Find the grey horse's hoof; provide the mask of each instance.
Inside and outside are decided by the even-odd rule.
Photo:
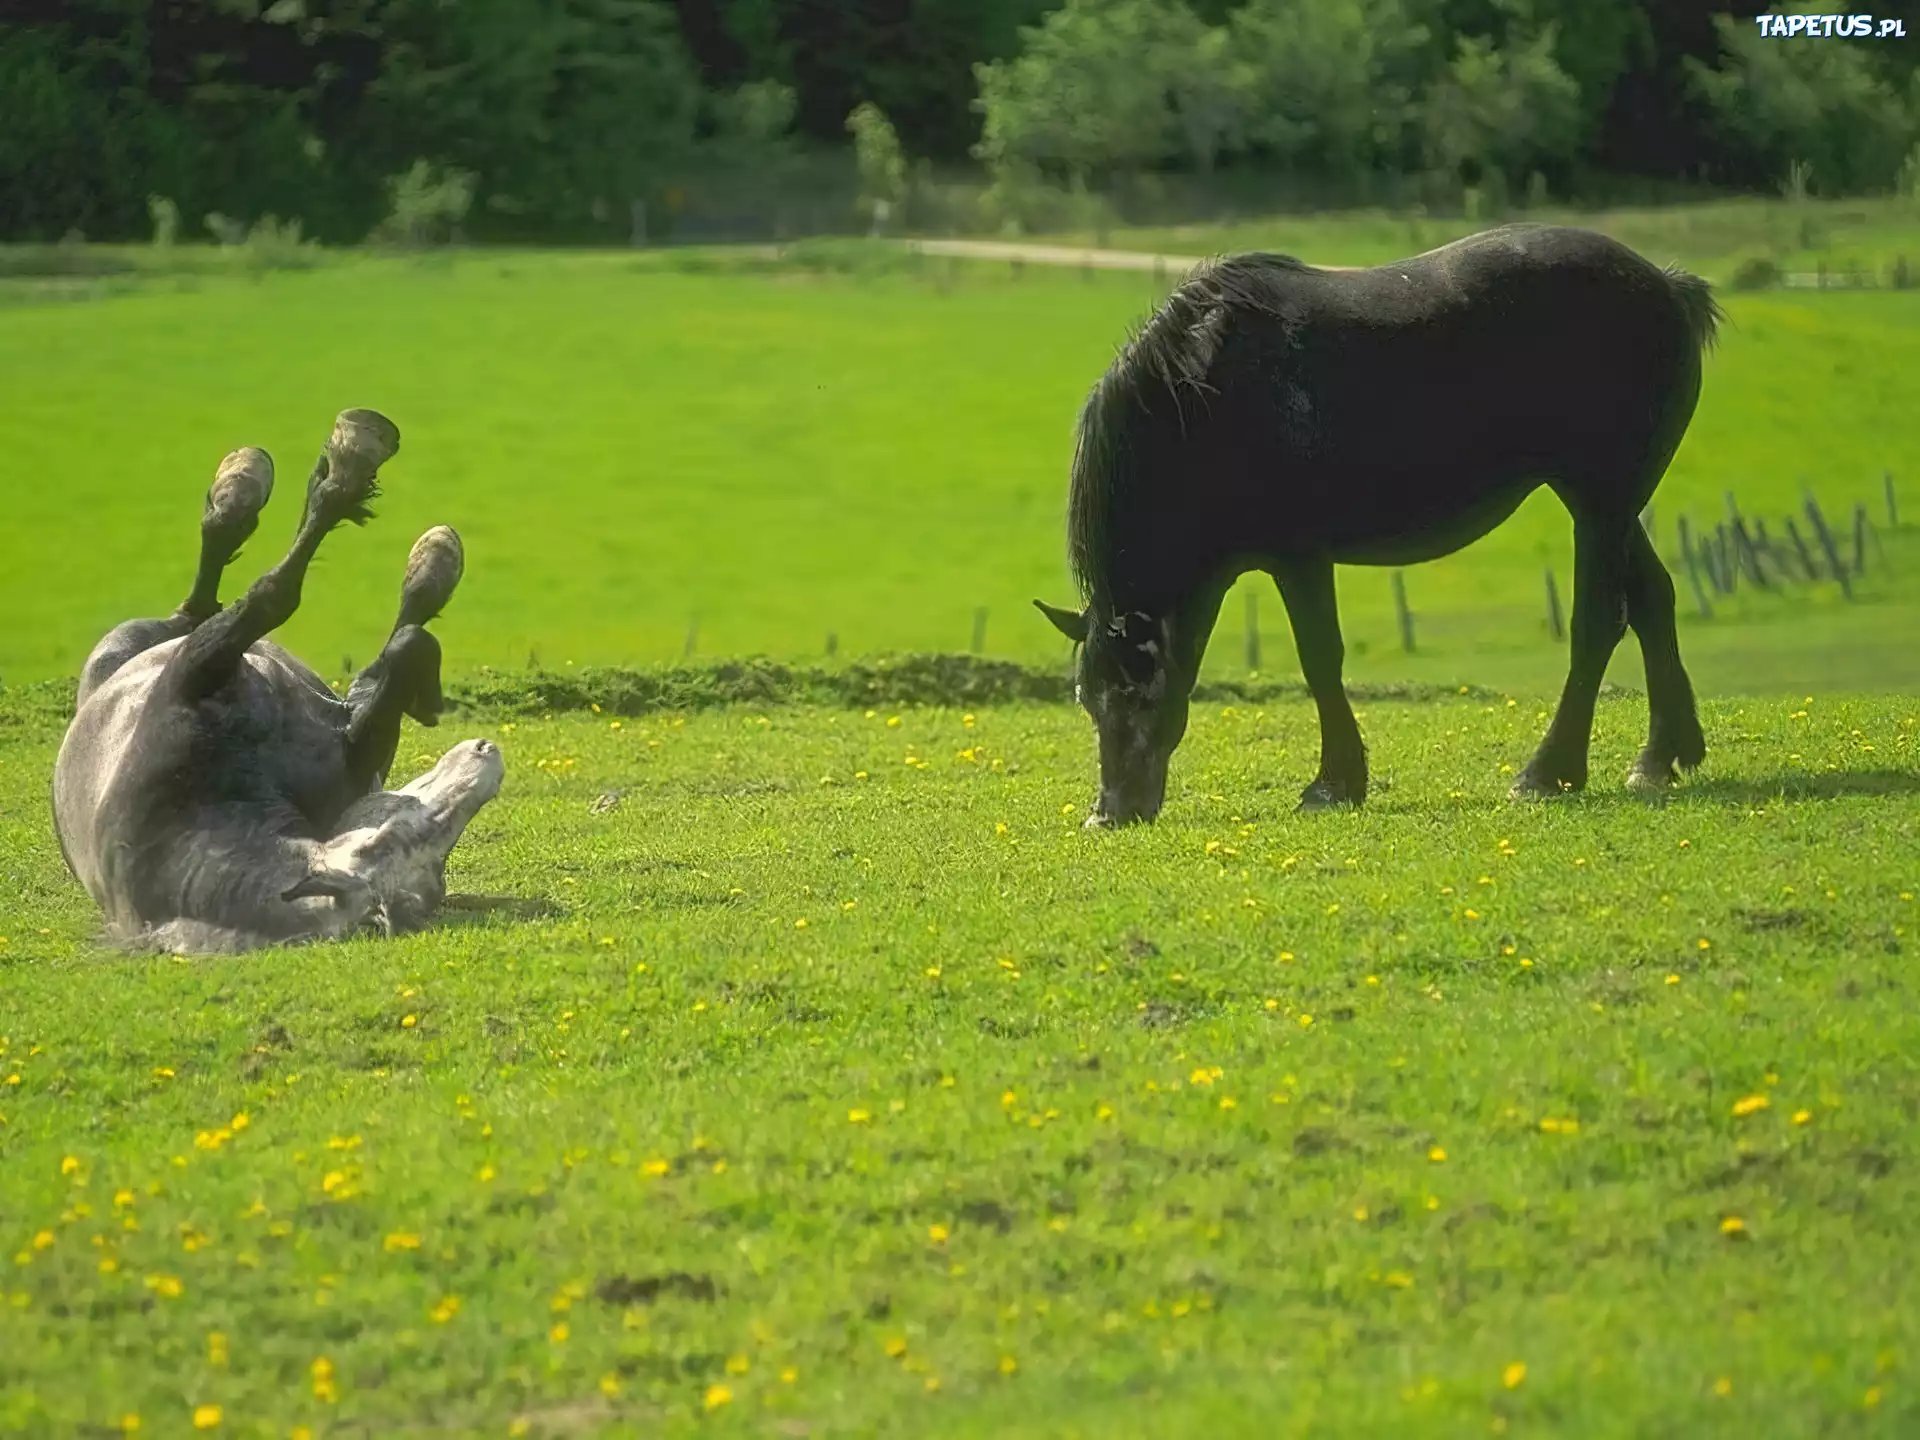
[[[438,615],[451,598],[464,572],[464,549],[458,533],[451,526],[439,525],[430,529],[417,539],[409,553],[402,587],[401,622],[421,625]]]
[[[368,503],[378,495],[377,472],[399,449],[399,432],[390,420],[373,410],[356,409],[340,412],[309,485],[309,512],[330,528],[344,520],[363,525],[372,515]]]
[[[336,469],[343,463],[362,465],[371,473],[396,455],[400,445],[400,433],[392,421],[377,411],[359,408],[342,411],[337,417],[327,447],[330,459]]]
[[[243,530],[250,534],[271,494],[274,480],[274,465],[268,453],[257,447],[247,446],[230,453],[221,462],[206,497],[202,527]]]

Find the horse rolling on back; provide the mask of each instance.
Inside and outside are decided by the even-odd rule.
[[[1200,661],[1226,591],[1243,572],[1265,570],[1278,584],[1319,719],[1322,756],[1301,807],[1362,803],[1368,787],[1367,753],[1344,691],[1334,565],[1405,565],[1453,553],[1499,526],[1536,487],[1549,485],[1574,519],[1575,567],[1570,669],[1553,722],[1511,793],[1545,796],[1585,785],[1595,697],[1612,653],[1630,624],[1642,645],[1650,709],[1649,737],[1627,776],[1634,788],[1660,788],[1704,758],[1705,744],[1677,641],[1673,584],[1638,521],[1687,429],[1721,313],[1704,280],[1650,263],[1618,242],[1585,230],[1524,225],[1491,230],[1406,261],[1348,273],[1319,270],[1288,257],[1253,253],[1201,266],[1134,335],[1091,394],[1080,417],[1069,501],[1069,559],[1085,605],[1076,611],[1035,603],[1077,645],[1076,690],[1098,729],[1101,786],[1089,827],[1153,818],[1163,805],[1169,758],[1182,737]]]
[[[408,556],[397,623],[379,655],[340,700],[316,674],[266,636],[295,613],[309,563],[326,535],[343,521],[365,524],[379,466],[398,450],[399,431],[375,411],[343,411],[310,478],[301,522],[290,552],[232,604],[222,609],[216,595],[223,569],[254,530],[272,488],[273,463],[261,449],[236,450],[221,464],[202,513],[200,567],[190,595],[171,617],[123,623],[97,645],[82,672],[76,709],[56,761],[52,795],[56,826],[67,864],[105,913],[111,937],[128,945],[187,953],[237,950],[423,925],[443,901],[446,858],[469,820],[498,791],[505,769],[498,749],[485,739],[456,744],[427,774],[394,792],[381,789],[395,756],[403,713],[432,726],[441,709],[439,644],[424,627],[450,599],[465,564],[459,536],[445,525],[427,531]]]

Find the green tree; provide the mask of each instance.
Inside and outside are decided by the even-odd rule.
[[[1717,20],[1724,57],[1717,70],[1694,63],[1692,80],[1712,112],[1715,133],[1744,180],[1761,185],[1778,179],[1794,161],[1810,166],[1812,187],[1830,194],[1889,190],[1896,185],[1901,166],[1920,133],[1920,86],[1909,80],[1906,96],[1876,66],[1874,47],[1850,42],[1790,43],[1761,37],[1751,20]]]
[[[1510,186],[1543,164],[1571,157],[1581,140],[1582,114],[1579,88],[1554,59],[1556,33],[1551,25],[1535,35],[1500,49],[1490,37],[1462,36],[1450,63],[1425,96],[1423,117],[1429,162],[1437,169],[1473,184],[1492,174]]]
[[[1428,37],[1426,27],[1411,20],[1401,0],[1250,0],[1228,17],[1246,143],[1261,157],[1338,176],[1397,161],[1415,112],[1413,98]]]
[[[1204,169],[1238,140],[1237,81],[1225,32],[1203,24],[1180,0],[1070,0],[1038,26],[1022,31],[1023,49],[1016,58],[977,65],[984,134],[974,153],[996,171],[1021,165],[1081,180],[1123,171],[1147,169],[1181,157]]]
[[[869,101],[855,108],[846,120],[846,128],[853,136],[860,183],[859,202],[877,232],[890,214],[906,197],[907,169],[903,151],[894,128],[884,113]]]

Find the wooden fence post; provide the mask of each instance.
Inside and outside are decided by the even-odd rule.
[[[1883,472],[1883,488],[1889,529],[1897,529],[1899,524],[1893,477],[1890,470]]]
[[[683,658],[690,658],[694,653],[698,637],[700,617],[696,611],[690,618],[689,626],[685,638],[683,649]]]
[[[1391,581],[1403,651],[1413,653],[1415,649],[1414,627],[1413,616],[1407,601],[1403,571],[1396,569],[1392,572]]]
[[[1835,539],[1813,494],[1808,490],[1805,500],[1805,509],[1825,556],[1831,573],[1841,587],[1843,598],[1852,600],[1852,589],[1848,570],[1840,556]]]
[[[1820,573],[1811,551],[1792,517],[1787,517],[1784,522],[1787,533],[1793,544],[1805,578],[1810,581],[1817,581],[1820,577]]]
[[[974,614],[971,649],[971,653],[978,655],[984,653],[984,647],[988,614],[988,607],[976,607]]]
[[[1748,532],[1744,519],[1736,518],[1732,523],[1732,534],[1737,550],[1741,566],[1745,569],[1750,581],[1761,588],[1770,588],[1770,583],[1761,566],[1758,549]]]
[[[1260,665],[1260,639],[1258,625],[1258,596],[1256,590],[1250,589],[1245,594],[1246,621],[1245,625],[1244,648],[1246,667],[1250,673],[1258,672]]]
[[[1863,502],[1856,502],[1853,520],[1853,545],[1852,566],[1853,574],[1857,576],[1864,575],[1866,560],[1868,521],[1867,505]]]
[[[830,631],[826,635],[825,652],[830,659],[837,653],[838,641],[837,633]]]
[[[1565,636],[1560,600],[1554,575],[1552,570],[1549,566],[1544,572],[1548,622],[1551,635],[1556,642],[1563,640]]]
[[[1690,523],[1684,512],[1679,518],[1677,525],[1678,539],[1685,571],[1695,598],[1698,610],[1702,618],[1711,618],[1713,612],[1700,576],[1701,561],[1697,554]]]

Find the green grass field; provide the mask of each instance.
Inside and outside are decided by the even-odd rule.
[[[0,367],[13,402],[0,420],[13,514],[0,544],[0,679],[62,675],[112,622],[173,606],[191,574],[198,501],[220,455],[239,444],[264,444],[279,460],[283,490],[245,564],[262,564],[292,530],[298,489],[336,409],[373,403],[397,419],[405,438],[379,528],[329,546],[289,641],[330,673],[384,636],[407,544],[430,523],[455,523],[469,542],[470,579],[444,630],[455,666],[650,662],[679,658],[697,616],[696,654],[818,658],[831,631],[843,654],[966,648],[979,606],[988,608],[988,653],[1045,663],[1065,649],[1027,601],[1068,598],[1062,531],[1066,466],[1078,402],[1150,295],[1148,278],[967,266],[875,275],[684,273],[654,259],[474,256],[435,266],[377,261],[260,278],[163,278],[97,302],[0,309]],[[1811,482],[1837,519],[1865,500],[1881,516],[1881,475],[1891,469],[1920,516],[1920,488],[1906,471],[1920,431],[1907,377],[1920,369],[1920,293],[1728,297],[1733,323],[1709,369],[1700,413],[1655,503],[1663,547],[1672,552],[1676,516],[1719,519],[1729,488],[1752,513],[1780,518]],[[1354,675],[1551,688],[1564,662],[1546,627],[1541,569],[1552,564],[1570,594],[1570,523],[1544,492],[1479,546],[1408,574],[1420,652],[1401,656],[1385,572],[1352,570],[1341,576]],[[1736,606],[1682,635],[1705,691],[1920,685],[1920,593],[1912,534],[1896,537],[1896,563],[1869,572],[1865,603],[1844,614],[1832,594]],[[1239,670],[1244,609],[1237,595],[1225,607],[1213,665]],[[1291,673],[1290,648],[1277,598],[1262,580],[1267,653]],[[1615,678],[1637,684],[1637,657],[1624,653]]]
[[[311,1435],[398,1433],[1900,1435],[1920,1430],[1920,1310],[1913,1305],[1920,1028],[1910,963],[1920,932],[1920,530],[1887,533],[1856,593],[1741,594],[1681,626],[1711,748],[1705,769],[1656,806],[1619,786],[1647,720],[1637,696],[1602,698],[1589,794],[1537,806],[1505,801],[1565,670],[1543,621],[1542,566],[1571,578],[1566,517],[1541,497],[1469,553],[1407,572],[1421,644],[1400,654],[1384,571],[1343,573],[1349,652],[1377,786],[1363,813],[1294,816],[1317,746],[1277,598],[1263,592],[1264,673],[1246,675],[1241,596],[1230,597],[1160,823],[1110,835],[1079,831],[1096,775],[1090,723],[1067,706],[1004,699],[1056,684],[1065,649],[1026,600],[1068,598],[1060,528],[1075,407],[1150,293],[1143,277],[882,263],[856,247],[825,269],[657,257],[470,254],[437,263],[352,259],[254,277],[205,266],[48,287],[0,281],[0,441],[10,522],[0,538],[0,1432]],[[278,552],[334,411],[382,407],[405,434],[376,521],[328,540],[285,640],[330,675],[368,659],[390,622],[407,545],[436,521],[463,531],[469,574],[439,630],[462,711],[402,738],[397,784],[473,733],[502,744],[509,779],[454,853],[447,923],[426,935],[208,961],[114,955],[59,855],[46,800],[68,675],[109,624],[172,608],[191,576],[198,502],[221,454],[249,442],[275,452],[282,488],[234,583]],[[1837,518],[1912,465],[1920,297],[1836,293],[1738,296],[1694,426],[1655,505],[1663,550],[1679,513],[1786,515],[1809,480]],[[987,664],[868,665],[874,654],[964,649],[977,606],[988,607]],[[816,667],[781,688],[715,661],[756,653]],[[1612,678],[1639,684],[1631,642]]]
[[[1535,705],[1459,697],[1361,706],[1387,789],[1363,815],[1290,816],[1312,750],[1311,709],[1297,702],[1198,715],[1159,826],[1086,837],[1087,727],[1063,707],[858,712],[799,708],[487,722],[510,758],[508,787],[455,852],[455,886],[540,903],[547,913],[463,912],[435,935],[217,962],[107,959],[40,817],[58,721],[18,714],[0,759],[0,872],[10,878],[0,1099],[7,1270],[0,1277],[1,1419],[31,1433],[72,1433],[135,1413],[157,1434],[216,1404],[230,1433],[469,1431],[715,1425],[731,1433],[1454,1433],[1899,1434],[1920,1422],[1920,1317],[1910,1300],[1920,1040],[1910,961],[1920,930],[1920,714],[1913,703],[1743,702],[1708,707],[1711,776],[1651,810],[1616,788],[1645,716],[1631,700],[1602,705],[1595,794],[1567,804],[1511,808],[1501,796],[1541,724]],[[405,774],[481,722],[403,742]]]

